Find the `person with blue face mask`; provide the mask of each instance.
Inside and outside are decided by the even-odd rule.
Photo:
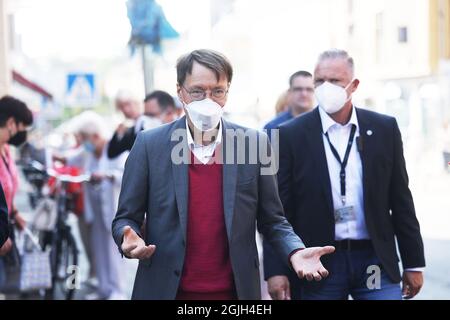
[[[89,226],[88,231],[90,249],[92,253],[94,271],[98,281],[98,285],[95,292],[86,296],[87,300],[108,299],[125,299],[125,284],[121,278],[120,273],[124,266],[120,256],[117,252],[114,242],[111,237],[110,227],[116,209],[123,171],[124,164],[127,156],[127,151],[114,159],[108,159],[107,152],[109,134],[103,118],[94,112],[87,111],[78,116],[75,120],[75,130],[84,151],[76,156],[66,158],[67,165],[82,168],[83,172],[90,175],[91,180],[83,185],[84,213],[82,217]]]
[[[95,153],[96,149],[96,146],[90,141],[84,141],[83,143],[83,147],[86,152],[91,153]]]

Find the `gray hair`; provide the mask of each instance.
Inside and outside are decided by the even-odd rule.
[[[140,101],[140,100],[133,92],[126,90],[119,90],[116,95],[115,98],[115,102],[132,102],[139,103]]]
[[[95,112],[91,111],[86,111],[71,119],[74,133],[86,135],[90,135],[97,134],[101,137],[105,139],[109,138],[110,134],[107,125],[106,127],[105,119]]]
[[[348,53],[347,51],[339,49],[331,49],[326,51],[325,51],[320,54],[319,57],[317,64],[318,64],[325,60],[342,59],[346,61],[352,73],[353,76],[355,72],[355,67],[354,60]]]

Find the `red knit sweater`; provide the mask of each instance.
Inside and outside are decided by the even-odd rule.
[[[223,204],[223,177],[221,164],[210,164],[204,165],[197,161],[192,161],[189,167],[189,186],[186,253],[184,265],[177,299],[212,300],[216,299],[225,300],[235,299],[235,290],[232,269],[229,254],[228,240],[225,222]]]

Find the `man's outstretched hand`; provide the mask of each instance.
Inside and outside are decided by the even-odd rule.
[[[325,269],[320,260],[320,258],[324,255],[333,253],[336,249],[332,246],[327,246],[325,247],[316,247],[308,248],[301,250],[297,252],[291,256],[291,264],[294,270],[300,279],[306,278],[309,281],[319,281],[328,276],[329,272]]]
[[[156,250],[156,245],[150,245],[146,246],[144,240],[138,236],[136,232],[130,227],[126,226],[124,229],[124,233],[123,240],[121,247],[122,251],[126,257],[133,259],[138,259],[140,260],[150,258]]]

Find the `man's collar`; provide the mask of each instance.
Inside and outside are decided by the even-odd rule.
[[[193,138],[189,127],[188,119],[186,116],[186,123],[187,139],[188,145],[191,147],[197,147],[204,146],[195,143]],[[220,120],[219,125],[218,134],[216,138],[212,143],[216,145],[219,145],[222,141],[222,120]]]
[[[342,125],[333,120],[319,105],[319,112],[322,125],[322,129],[324,134],[328,132],[328,131],[332,126],[337,125],[342,126]],[[350,124],[354,124],[359,129],[359,125],[356,112],[356,108],[352,105],[352,112],[351,117],[349,121],[345,126],[349,125]]]

